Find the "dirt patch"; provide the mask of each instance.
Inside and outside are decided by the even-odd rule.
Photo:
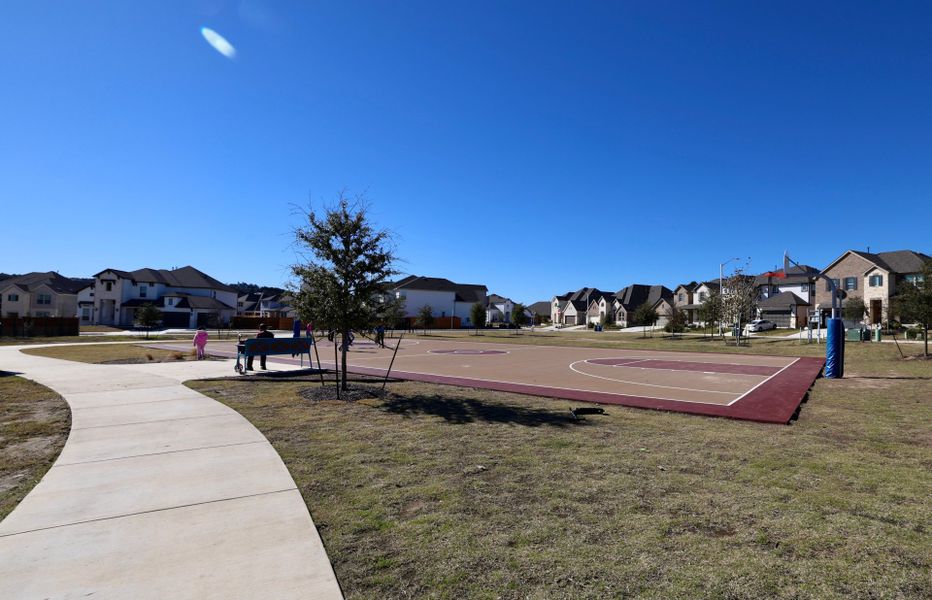
[[[339,397],[337,386],[333,385],[321,386],[317,386],[304,388],[298,391],[298,395],[302,398],[311,402],[315,402],[340,400],[350,402],[355,402],[374,398],[378,398],[382,396],[380,388],[365,386],[349,386],[349,390],[339,390]]]

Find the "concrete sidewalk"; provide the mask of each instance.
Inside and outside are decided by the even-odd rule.
[[[72,408],[72,430],[61,455],[43,479],[9,516],[0,523],[0,598],[267,598],[342,598],[338,583],[308,510],[287,469],[264,436],[237,412],[180,384],[187,379],[232,375],[232,360],[134,365],[93,365],[25,355],[16,347],[0,347],[0,367],[41,383],[60,393]]]

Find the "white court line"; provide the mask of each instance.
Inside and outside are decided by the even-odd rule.
[[[573,371],[582,375],[605,380],[642,386],[698,392],[705,393],[734,395],[739,392],[729,392],[674,386],[647,383],[613,378],[582,372],[575,368],[575,365],[581,362],[589,362],[585,360],[580,360],[570,364],[569,368]]]
[[[535,383],[525,383],[488,379],[481,379],[456,375],[442,375],[431,372],[404,371],[393,369],[393,373],[422,375],[436,377],[457,379],[482,383],[497,383],[506,385],[538,388],[544,391],[550,389],[601,394],[611,396],[652,399],[675,402],[693,403],[716,406],[728,406],[728,404],[664,397],[630,393],[621,393],[602,390],[595,390],[580,388],[575,388]],[[355,365],[347,363],[349,367],[358,366],[369,369],[378,367],[368,367],[364,365]],[[443,382],[426,382],[431,383],[444,384]],[[691,390],[701,392],[706,390]],[[457,384],[445,384],[447,385],[459,385]],[[510,392],[514,393],[524,393],[522,392]]]
[[[740,400],[767,382],[774,377],[778,375],[788,368],[793,365],[801,359],[798,358],[778,371],[743,394],[738,398],[734,400],[728,404],[729,406]]]

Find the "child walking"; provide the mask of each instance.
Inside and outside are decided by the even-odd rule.
[[[205,327],[199,327],[193,339],[193,344],[196,348],[197,354],[197,360],[201,360],[207,357],[205,350],[208,339],[208,333]]]

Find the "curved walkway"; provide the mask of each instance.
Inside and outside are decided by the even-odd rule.
[[[320,539],[303,500],[283,462],[263,435],[237,412],[180,384],[183,380],[232,374],[230,360],[140,365],[93,365],[27,355],[10,346],[0,348],[0,370],[11,371],[52,388],[66,399],[72,410],[72,431],[58,459],[38,485],[0,525],[0,598],[321,598],[343,597]]]

